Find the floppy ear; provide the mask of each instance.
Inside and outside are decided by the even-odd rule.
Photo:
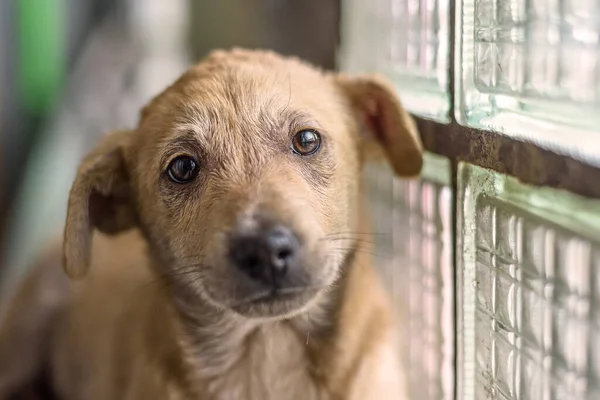
[[[109,135],[94,149],[87,155],[81,163],[76,177],[70,192],[64,236],[64,267],[67,274],[72,278],[79,278],[85,276],[89,268],[91,247],[91,236],[94,228],[108,234],[115,234],[130,228],[134,225],[135,221],[130,194],[128,173],[125,161],[125,157],[132,132],[126,131],[120,131]]]
[[[396,174],[400,176],[414,176],[420,173],[423,162],[421,141],[414,121],[401,104],[392,86],[385,80],[377,76],[367,76],[359,77],[339,76],[337,79],[345,95],[349,98],[353,111],[358,118],[364,141],[360,146],[366,159],[382,155],[382,151],[386,155]]]

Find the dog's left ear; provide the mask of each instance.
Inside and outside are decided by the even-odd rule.
[[[126,131],[119,131],[107,135],[81,162],[77,175],[70,191],[64,235],[64,269],[71,278],[80,278],[86,275],[90,266],[90,258],[92,235],[92,231],[96,229],[107,234],[116,234],[134,226],[136,221],[131,202],[129,175],[125,161],[125,154],[130,146],[131,138],[134,132]]]
[[[364,142],[360,145],[366,159],[371,158],[375,154],[380,154],[384,152],[397,175],[409,177],[419,175],[423,162],[421,141],[414,121],[401,104],[392,86],[383,78],[376,76],[353,77],[340,75],[335,78],[348,98],[362,130]]]

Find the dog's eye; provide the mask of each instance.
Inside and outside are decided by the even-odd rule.
[[[190,157],[186,156],[179,156],[172,160],[169,165],[167,170],[169,178],[173,181],[180,184],[189,182],[193,180],[197,175],[198,171],[198,167],[196,161]]]
[[[291,147],[293,151],[297,154],[305,156],[311,155],[317,152],[321,145],[321,138],[318,132],[310,129],[300,131],[295,134],[292,140]]]

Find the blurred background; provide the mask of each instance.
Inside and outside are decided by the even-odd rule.
[[[390,291],[401,323],[402,358],[406,367],[411,398],[421,400],[600,399],[600,105],[600,1],[589,0],[0,0],[0,296],[26,270],[51,235],[62,233],[68,193],[79,160],[104,132],[136,125],[139,108],[211,49],[235,46],[268,48],[300,57],[326,68],[339,68],[349,73],[380,72],[392,80],[405,107],[416,117],[426,151],[424,169],[419,180],[394,179],[387,165],[370,165],[365,172],[368,198],[372,207],[376,262]]]
[[[339,4],[337,0],[280,1],[276,0],[224,0],[214,1],[192,0],[1,0],[0,5],[0,147],[1,151],[0,206],[0,286],[18,276],[30,263],[51,234],[60,233],[64,219],[67,194],[79,160],[101,135],[112,129],[136,126],[139,108],[174,80],[190,63],[199,59],[212,49],[236,46],[273,49],[285,54],[297,55],[325,68],[334,68],[339,32]]]

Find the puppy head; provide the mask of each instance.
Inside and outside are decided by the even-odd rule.
[[[113,234],[136,225],[145,233],[163,274],[192,301],[203,302],[250,317],[285,317],[300,312],[315,303],[335,281],[357,244],[355,234],[358,224],[361,166],[369,157],[386,154],[398,176],[418,175],[422,164],[421,146],[414,125],[387,83],[375,77],[349,77],[323,73],[295,59],[283,58],[268,52],[236,50],[228,52],[215,52],[185,74],[144,109],[137,130],[110,135],[83,162],[71,192],[65,235],[65,268],[73,278],[85,275],[90,259],[90,233],[94,228]]]

